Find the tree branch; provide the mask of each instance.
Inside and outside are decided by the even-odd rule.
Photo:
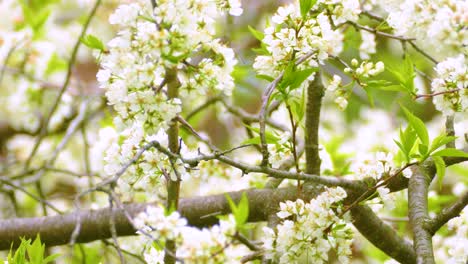
[[[426,228],[431,235],[433,235],[444,225],[451,219],[456,217],[459,216],[460,212],[465,208],[468,203],[468,191],[466,191],[459,200],[454,203],[454,204],[447,208],[445,208],[437,215],[426,223]]]
[[[369,207],[360,205],[353,208],[351,212],[354,226],[358,229],[361,234],[375,246],[388,255],[401,263],[416,263],[416,256],[412,244],[397,234],[394,229],[385,223],[376,215],[373,212]]]
[[[0,220],[0,250],[8,250],[13,242],[18,247],[21,237],[34,239],[40,233],[41,239],[47,246],[51,246],[68,244],[76,224],[76,219],[80,217],[82,226],[75,242],[83,243],[112,237],[110,225],[111,212],[109,208],[96,210],[84,210],[68,214],[54,216],[30,218],[19,218]],[[229,205],[224,194],[181,199],[179,205],[179,211],[183,217],[187,218],[189,225],[200,227],[211,226],[218,222],[216,216],[230,213]],[[268,215],[276,211],[281,201],[298,199],[295,187],[275,189],[251,189],[227,193],[237,204],[240,200],[242,193],[246,192],[249,202],[250,211],[248,221],[254,222],[267,220]],[[135,235],[135,231],[125,215],[125,211],[114,207],[113,216],[117,236]],[[123,207],[133,217],[144,210],[150,204],[127,204]],[[311,199],[321,192],[321,188],[311,187],[305,189],[302,194]]]
[[[306,118],[305,125],[305,146],[306,168],[306,173],[311,174],[320,174],[320,165],[321,161],[319,155],[318,135],[320,119],[321,102],[324,95],[324,88],[321,82],[320,74],[318,71],[313,81],[308,84],[307,91]]]
[[[169,173],[169,177],[167,177],[167,204],[169,208],[176,210],[178,209],[179,203],[180,188],[181,180],[177,172],[175,167],[173,165],[173,172],[176,176],[176,179],[173,179],[171,175],[173,173]],[[167,67],[165,79],[167,80],[167,91],[168,99],[178,98],[178,92],[180,84],[177,78],[177,69],[168,69]],[[177,120],[175,118],[170,122],[169,128],[167,132],[168,136],[168,140],[169,150],[176,155],[179,151],[179,128]],[[176,262],[174,255],[176,255],[176,246],[174,240],[167,240],[166,243],[164,261],[165,263],[172,264]],[[175,164],[175,159],[170,157],[171,164]],[[172,252],[174,254],[169,254],[168,252]]]
[[[428,209],[428,188],[432,178],[433,178],[434,174],[429,172],[425,167],[421,166],[414,170],[413,176],[409,179],[408,192],[409,218],[413,233],[414,248],[416,252],[418,264],[435,264],[432,242],[432,234],[424,227],[427,220],[429,220]]]

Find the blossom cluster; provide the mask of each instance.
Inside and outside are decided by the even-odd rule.
[[[371,178],[376,180],[377,184],[398,172],[398,168],[394,165],[393,155],[390,153],[380,152],[376,152],[373,156],[365,158],[359,162],[354,170],[355,175],[358,179]],[[376,189],[379,195],[380,196],[373,200],[371,200],[371,203],[383,203],[387,209],[394,209],[395,196],[392,195],[387,187],[383,186]],[[407,178],[409,178],[412,176],[412,172],[409,168],[402,171],[402,175]],[[378,208],[372,207],[376,209]]]
[[[437,234],[433,237],[435,250],[434,253],[436,258],[440,260],[444,260],[445,263],[451,263],[455,264],[462,263],[466,263],[466,259],[468,258],[468,212],[465,208],[459,216],[450,220],[447,225],[449,232],[449,237],[443,238]]]
[[[328,259],[328,255],[331,250],[337,253],[339,263],[349,263],[349,258],[351,254],[351,247],[353,233],[346,221],[338,217],[333,210],[334,206],[339,213],[341,209],[337,204],[345,198],[347,194],[341,187],[329,188],[314,199],[307,203],[300,199],[294,201],[287,201],[284,203],[280,203],[280,210],[276,215],[280,218],[280,222],[276,227],[276,231],[268,227],[264,227],[264,231],[263,246],[266,251],[266,257],[282,263],[327,263]]]
[[[245,246],[234,244],[234,236],[236,232],[236,223],[233,215],[230,215],[220,221],[218,225],[213,226],[208,229],[200,229],[188,226],[186,219],[182,218],[178,212],[173,212],[168,215],[162,206],[148,206],[146,210],[138,215],[133,221],[138,229],[138,233],[148,239],[151,243],[147,243],[144,254],[145,260],[149,263],[164,263],[164,248],[160,246],[167,238],[175,241],[177,248],[176,259],[185,263],[239,263],[241,256],[249,252]]]
[[[304,18],[301,14],[299,5],[297,0],[288,5],[280,7],[277,12],[272,18],[272,25],[267,27],[264,31],[264,37],[261,42],[266,46],[266,54],[257,56],[253,66],[259,74],[270,76],[276,76],[293,60],[307,55],[313,53],[312,58],[306,63],[298,68],[312,67],[316,67],[331,55],[337,56],[342,50],[343,46],[343,33],[338,29],[333,29],[333,25],[347,21],[347,20],[356,21],[360,12],[359,1],[350,0],[348,1],[318,1],[312,9],[317,15],[312,15],[310,11]],[[326,10],[331,11],[331,16]]]
[[[56,98],[59,89],[54,84],[62,82],[65,76],[64,57],[71,49],[71,42],[62,39],[76,39],[76,29],[78,25],[72,23],[66,27],[57,25],[54,21],[55,13],[43,17],[44,25],[40,32],[28,23],[21,5],[19,1],[8,0],[0,2],[0,16],[4,18],[0,23],[0,58],[1,72],[0,83],[3,96],[0,100],[0,110],[8,120],[14,129],[27,132],[37,132],[41,125],[41,118],[47,115],[52,106],[54,101],[47,98]],[[70,119],[73,115],[71,94],[67,90],[63,96],[50,120],[48,129],[55,130],[66,120]]]
[[[118,35],[108,43],[108,50],[99,55],[101,68],[97,75],[100,87],[105,89],[108,103],[113,106],[117,114],[114,123],[121,138],[107,150],[105,172],[109,175],[114,175],[137,154],[140,149],[151,141],[157,141],[167,148],[167,136],[165,132],[173,120],[182,110],[181,102],[186,96],[214,93],[230,94],[234,86],[231,73],[236,62],[233,51],[216,38],[215,22],[225,11],[238,15],[243,12],[238,0],[221,1],[180,0],[174,1],[158,1],[156,7],[152,8],[151,1],[141,0],[128,4],[119,6],[109,18],[109,22],[119,28]],[[129,167],[122,179],[120,186],[126,189],[145,187],[150,182],[154,187],[162,175],[173,178],[188,175],[181,161],[172,164],[166,156],[153,149],[143,152],[142,160]],[[179,97],[168,97],[170,85],[177,86]]]
[[[361,59],[365,59],[366,60],[370,59],[370,54],[372,54],[376,53],[376,43],[375,36],[374,34],[364,30],[360,31],[362,41],[359,47],[360,57]]]
[[[366,61],[362,61],[360,65],[357,59],[352,59],[351,64],[353,68],[345,68],[345,70],[344,71],[348,73],[351,72],[355,73],[355,77],[359,79],[360,78],[367,78],[378,75],[384,71],[384,63],[380,61],[374,64],[373,62]]]
[[[467,65],[468,61],[464,55],[460,55],[456,57],[451,57],[437,64],[435,70],[437,74],[437,78],[434,78],[431,85],[432,92],[437,95],[433,96],[433,102],[437,109],[445,115],[452,115],[456,112],[461,111],[468,111],[468,67]]]
[[[376,76],[384,71],[384,63],[380,61],[374,64],[373,62],[363,61],[359,64],[358,59],[352,59],[350,66],[345,68],[344,72],[352,75],[353,80],[356,80],[358,84],[362,85],[364,89],[366,86],[366,81],[370,78]],[[348,98],[350,94],[350,90],[345,88],[349,85],[341,85],[342,78],[338,75],[333,75],[332,79],[326,87],[328,91],[334,92],[335,98],[334,102],[338,105],[341,110],[343,110],[347,107],[348,103]]]
[[[102,172],[108,176],[114,176],[121,172],[123,168],[127,167],[122,175],[120,175],[118,182],[118,192],[121,196],[122,200],[129,201],[134,200],[136,192],[145,193],[148,201],[158,200],[164,192],[164,186],[160,180],[161,176],[168,177],[175,181],[179,177],[183,180],[189,179],[189,171],[184,163],[179,159],[171,161],[168,156],[153,148],[143,149],[153,142],[157,142],[163,147],[168,148],[168,137],[166,132],[162,128],[155,134],[147,134],[140,123],[134,123],[134,125],[125,129],[118,134],[114,128],[110,127],[105,127],[100,130],[99,141],[91,150],[96,156],[100,154],[105,153],[103,163],[95,162],[97,171]],[[193,155],[182,141],[180,148],[180,154],[187,156]],[[138,162],[133,162],[135,157],[141,153],[141,156]]]
[[[398,1],[388,1],[389,3],[382,4],[382,8],[386,10],[389,14],[387,20],[388,24],[393,28],[396,34],[408,37],[415,38],[417,45],[426,50],[430,51],[438,57],[452,56],[460,53],[467,52],[468,36],[467,20],[468,2],[464,0],[438,0],[434,1],[422,0],[400,0]]]

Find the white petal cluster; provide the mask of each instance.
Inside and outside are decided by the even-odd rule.
[[[465,208],[460,214],[460,216],[452,219],[448,222],[447,227],[448,225],[449,234],[446,238],[436,234],[434,237],[434,246],[435,250],[434,254],[437,260],[444,263],[455,264],[465,264],[468,257],[468,212]]]
[[[107,175],[114,175],[132,159],[144,145],[154,140],[167,147],[165,132],[174,118],[182,110],[181,99],[192,94],[206,96],[209,92],[230,94],[234,86],[231,74],[236,63],[234,51],[215,38],[215,23],[224,11],[237,14],[243,13],[239,1],[234,0],[224,1],[181,0],[171,1],[157,1],[156,9],[151,7],[151,1],[140,0],[124,5],[120,5],[110,17],[109,22],[119,27],[118,35],[108,42],[108,49],[99,56],[101,68],[97,74],[97,79],[101,88],[105,89],[108,103],[113,106],[117,114],[114,123],[120,137],[106,152],[104,170]],[[187,172],[181,161],[177,161],[174,169],[167,156],[152,149],[143,153],[141,159],[129,167],[119,182],[122,193],[130,196],[132,189],[157,191],[159,179],[162,175],[174,178],[187,176]],[[169,100],[167,95],[169,82],[180,84],[179,93],[180,97]]]
[[[357,166],[354,171],[357,176],[361,179],[366,178],[372,178],[378,180],[385,174],[391,173],[394,168],[393,155],[390,153],[378,152],[371,156],[363,158],[360,162],[357,162]]]
[[[345,96],[346,96],[347,92],[345,90],[341,89],[340,90],[342,78],[338,75],[333,75],[332,81],[331,79],[326,87],[327,91],[334,92],[335,97],[334,102],[339,106],[340,110],[344,110],[347,106],[348,105],[348,101]]]
[[[445,115],[452,115],[456,112],[463,111],[468,111],[468,61],[464,55],[458,55],[460,56],[448,58],[438,64],[435,69],[438,77],[432,80],[431,88],[433,93],[443,93],[433,97],[433,101],[437,109]]]
[[[138,233],[143,236],[151,235],[152,239],[159,241],[154,244],[160,244],[167,239],[175,240],[177,248],[177,258],[182,260],[186,263],[239,263],[241,257],[248,253],[248,249],[243,246],[233,245],[233,237],[236,231],[236,223],[233,215],[230,215],[218,224],[208,229],[200,229],[187,226],[186,218],[182,218],[178,212],[174,212],[170,214],[166,214],[165,209],[161,206],[149,206],[146,210],[138,215],[134,220],[135,225],[139,229]],[[153,246],[153,240],[148,238],[148,244],[145,249],[144,258],[149,263],[163,263],[164,255],[164,248]]]
[[[131,164],[119,178],[118,185],[118,192],[121,196],[121,200],[130,201],[135,198],[135,192],[140,192],[146,194],[148,201],[153,201],[158,199],[160,195],[164,193],[164,185],[162,184],[161,177],[168,176],[175,181],[179,175],[182,180],[186,180],[190,175],[185,165],[181,160],[177,160],[172,164],[167,155],[163,154],[153,147],[143,152],[140,158],[137,162],[131,162],[146,144],[156,141],[163,147],[168,147],[167,134],[162,128],[156,134],[150,135],[147,134],[140,123],[135,122],[132,126],[127,128],[120,132],[118,139],[113,141],[110,145],[104,152],[104,174],[112,177],[118,174],[125,167],[129,164]],[[185,145],[181,141],[181,154],[191,154]]]
[[[382,4],[382,7],[388,11],[389,15],[387,21],[390,26],[394,28],[396,34],[408,37],[416,38],[416,43],[424,49],[432,52],[440,57],[452,56],[467,51],[466,49],[468,42],[468,2],[464,0],[437,0],[433,1],[423,0],[398,0],[393,5],[387,4]]]
[[[359,47],[360,57],[362,59],[366,60],[370,59],[370,54],[372,54],[376,53],[376,45],[375,36],[374,34],[364,30],[360,31],[362,41]]]
[[[41,117],[47,115],[54,102],[48,98],[56,98],[57,92],[38,80],[62,79],[65,72],[61,69],[57,69],[53,72],[48,68],[53,59],[58,60],[58,56],[56,52],[57,44],[47,40],[38,39],[34,41],[32,30],[26,27],[20,31],[8,31],[0,26],[0,61],[2,65],[16,69],[21,69],[29,78],[19,75],[14,75],[2,68],[2,86],[0,89],[5,92],[3,99],[0,103],[0,110],[4,110],[9,123],[17,130],[29,132],[37,132],[40,127]],[[50,120],[49,129],[54,130],[67,119],[72,116],[72,99],[69,93],[65,92],[56,110]],[[6,12],[2,8],[12,8],[20,3],[10,3],[10,7],[6,1],[4,4],[0,4],[0,13]],[[51,24],[51,28],[56,28],[56,25]],[[7,22],[13,17],[4,21]]]
[[[263,245],[266,251],[266,257],[280,263],[327,263],[328,259],[328,255],[330,251],[336,252],[339,263],[349,263],[349,258],[351,254],[351,246],[353,234],[349,225],[342,219],[338,218],[332,208],[337,203],[346,197],[346,193],[341,187],[328,189],[314,199],[307,203],[300,199],[294,201],[287,201],[284,203],[280,203],[280,210],[277,214],[281,221],[277,226],[276,230],[266,227],[264,229]]]
[[[243,11],[240,0],[216,0],[219,9],[220,8],[222,10],[227,10],[231,16],[240,16],[243,12]]]
[[[380,61],[374,64],[374,62],[362,61],[360,65],[357,59],[352,59],[351,66],[344,69],[344,73],[352,74],[352,79],[357,80],[358,84],[360,84],[364,89],[366,84],[365,82],[367,79],[377,75],[384,71],[384,64]],[[334,75],[332,80],[327,88],[327,90],[334,92],[335,98],[334,102],[336,103],[341,110],[343,110],[347,107],[348,103],[348,98],[351,92],[347,89],[340,89],[341,77]],[[373,53],[371,47],[367,47],[370,53]],[[375,46],[373,51],[375,53]],[[369,56],[368,55],[367,52],[365,56]],[[375,44],[368,44],[370,45],[376,45]],[[364,56],[362,53],[361,56]]]
[[[347,21],[351,21],[356,22],[358,19],[361,12],[361,8],[359,0],[318,0],[318,4],[326,5],[329,10],[331,10],[333,22],[337,25],[343,23]]]
[[[355,178],[358,179],[371,178],[375,179],[378,183],[393,175],[398,172],[398,168],[394,165],[393,155],[390,153],[382,152],[378,152],[373,155],[365,158],[358,162],[356,167],[354,168]],[[378,210],[382,208],[380,204],[384,204],[386,209],[393,209],[395,205],[396,198],[394,194],[389,192],[391,191],[384,186],[377,188],[378,197],[369,201],[373,209]],[[402,175],[407,178],[410,178],[412,176],[412,172],[409,168],[402,171]]]
[[[366,61],[362,61],[359,65],[359,63],[357,59],[352,59],[351,64],[354,69],[350,68],[345,68],[344,71],[348,73],[351,72],[355,73],[357,79],[358,78],[367,78],[378,75],[379,74],[383,72],[385,68],[384,64],[382,61],[378,61],[378,62],[374,64],[373,62]]]
[[[337,55],[342,51],[343,45],[343,33],[338,29],[334,30],[329,17],[326,12],[321,13],[317,16],[310,16],[302,17],[299,9],[298,0],[294,3],[280,7],[276,13],[272,18],[272,25],[268,27],[264,30],[264,37],[262,41],[266,48],[268,54],[257,56],[253,66],[259,74],[276,77],[292,59],[299,58],[310,53],[314,53],[311,59],[305,64],[298,67],[316,67],[331,55]],[[325,5],[337,12],[332,14],[332,19],[339,17],[344,20],[355,19],[350,17],[350,10],[358,10],[359,6],[359,1],[324,1],[323,6]],[[315,10],[320,5],[315,5]]]
[[[292,157],[292,149],[290,144],[291,134],[288,130],[284,132],[275,132],[276,136],[280,139],[273,144],[268,144],[268,148],[270,153],[269,157],[269,161],[272,166],[273,167],[278,168],[283,163],[286,158],[291,157]]]

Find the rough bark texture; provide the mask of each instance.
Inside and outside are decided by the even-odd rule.
[[[416,263],[416,256],[412,244],[403,238],[399,237],[395,230],[384,222],[376,215],[373,212],[368,206],[355,206],[351,211],[354,226],[358,229],[361,234],[375,246],[380,249],[388,255],[403,264],[409,264]]]
[[[179,206],[180,182],[179,176],[178,174],[175,180],[170,178],[167,179],[167,201],[168,207],[177,210]],[[171,123],[167,132],[168,138],[169,149],[172,153],[177,154],[179,149],[179,128],[177,120],[173,119]],[[178,90],[180,83],[177,78],[175,69],[166,69],[166,76],[168,91],[168,99],[178,98]],[[166,264],[173,264],[176,260],[174,256],[176,253],[176,246],[174,240],[167,240],[166,243],[166,253],[164,259]],[[172,173],[176,174],[175,170],[174,172],[169,174],[173,177]],[[174,158],[171,162],[175,163]],[[167,253],[171,252],[172,254]]]
[[[305,144],[306,166],[306,173],[320,175],[320,167],[321,161],[319,155],[319,147],[318,140],[320,117],[321,105],[322,99],[324,95],[324,87],[321,81],[320,75],[321,74],[317,73],[314,80],[311,82],[307,88],[306,120],[305,121]]]
[[[429,232],[433,235],[444,225],[451,219],[457,217],[466,206],[468,203],[468,191],[466,191],[462,196],[462,197],[449,207],[444,209],[437,215],[427,223],[426,228]]]
[[[77,214],[80,214],[82,226],[76,242],[81,243],[104,239],[111,237],[110,226],[110,212],[109,208],[97,210],[86,210],[75,213],[55,216],[30,218],[20,218],[0,220],[0,250],[8,250],[13,241],[17,247],[21,237],[34,239],[39,232],[42,242],[49,246],[68,244],[77,220]],[[183,217],[187,218],[190,225],[200,227],[211,226],[218,222],[217,215],[230,213],[229,205],[224,194],[181,199],[179,205],[179,211]],[[297,199],[297,188],[282,188],[277,190],[265,189],[261,190],[251,189],[245,191],[249,200],[250,212],[248,222],[267,221],[268,215],[277,210],[280,201]],[[124,236],[135,235],[135,231],[126,217],[123,210],[114,209],[115,226],[118,236]],[[148,204],[127,204],[124,209],[133,217],[145,209]],[[307,188],[302,191],[310,200],[322,191],[317,188]],[[243,191],[226,193],[237,203],[239,202]]]
[[[409,179],[408,193],[409,218],[413,234],[413,239],[414,247],[417,257],[417,264],[431,264],[435,263],[433,252],[432,239],[432,235],[425,227],[426,222],[429,220],[428,211],[428,188],[434,174],[429,172],[430,170],[422,166],[418,167],[420,168],[414,170],[414,175]]]

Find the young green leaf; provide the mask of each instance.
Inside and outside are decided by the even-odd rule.
[[[257,78],[265,80],[269,82],[273,82],[274,80],[274,78],[270,76],[266,75],[259,74],[255,76],[257,77]]]
[[[261,42],[262,42],[262,41],[264,37],[264,33],[262,32],[257,30],[249,25],[248,24],[248,28],[251,33],[255,38]]]
[[[299,87],[312,73],[317,71],[319,69],[317,68],[310,68],[308,69],[303,70],[299,71],[296,71],[290,74],[289,77],[291,81],[289,85],[291,91]]]
[[[415,88],[414,87],[414,79],[416,75],[414,72],[414,65],[409,55],[407,54],[405,54],[404,62],[403,66],[405,66],[403,68],[405,76],[406,76],[404,84],[407,89],[411,92],[414,92]]]
[[[407,92],[413,95],[415,94],[414,80],[415,76],[413,63],[410,57],[406,55],[402,66],[400,65],[396,66],[386,65],[387,71],[398,81],[400,88],[392,86],[386,89],[399,90]]]
[[[438,151],[432,154],[433,158],[435,156],[456,157],[467,157],[468,159],[468,153],[464,152],[464,151],[453,148],[447,148]]]
[[[318,1],[316,0],[300,0],[300,9],[301,15],[304,19],[305,18],[310,10],[315,4]]]
[[[268,144],[275,144],[279,142],[280,138],[273,133],[268,131],[265,131],[265,135],[266,141]],[[260,144],[260,137],[258,136],[251,138],[244,141],[242,144]],[[252,131],[258,134],[260,133],[260,129],[246,125],[247,128]]]
[[[418,137],[424,145],[429,146],[429,137],[426,126],[425,125],[423,121],[411,113],[409,110],[402,106],[402,108],[406,116],[410,126],[412,127],[418,136]]]
[[[437,182],[440,190],[442,183],[443,179],[445,175],[445,163],[442,157],[438,156],[433,156],[432,158],[436,167],[437,178]]]
[[[453,136],[447,136],[444,134],[442,134],[433,139],[429,152],[431,153],[439,148],[444,145],[455,140],[457,138]]]
[[[88,47],[92,49],[96,49],[101,51],[105,51],[105,47],[101,40],[95,36],[90,34],[88,34],[80,39],[83,44]]]
[[[403,131],[400,127],[399,137],[400,135],[400,142],[395,140],[394,141],[398,146],[401,150],[405,157],[407,162],[410,162],[410,157],[412,153],[413,148],[415,145],[417,137],[416,133],[412,128],[411,126],[407,126],[407,128]]]
[[[249,212],[249,203],[248,198],[245,192],[244,192],[238,205],[238,213],[236,217],[235,215],[237,225],[240,226],[241,226],[246,223],[248,218]]]
[[[227,194],[225,196],[229,204],[231,211],[235,218],[237,227],[239,227],[246,223],[246,222],[248,218],[249,208],[248,199],[246,193],[244,192],[238,205],[235,204],[231,197]]]
[[[27,246],[27,251],[29,258],[30,263],[33,264],[41,264],[44,257],[45,245],[42,244],[40,238],[38,234],[37,236],[33,243],[32,244]]]

